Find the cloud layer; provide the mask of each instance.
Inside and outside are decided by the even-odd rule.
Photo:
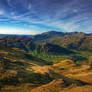
[[[29,32],[34,31],[34,33],[40,33],[45,31],[54,30],[62,31],[67,32],[79,31],[84,32],[92,32],[92,0],[0,0],[0,24],[4,25],[2,26],[6,26],[8,25],[9,27],[14,26],[15,29],[17,28],[15,26],[17,26],[23,29],[23,30],[21,31],[14,30],[19,34],[23,32],[22,31],[23,31],[25,35],[26,33],[24,29],[28,30],[28,32],[27,34],[31,34]],[[7,33],[6,30],[5,33]],[[8,34],[10,32],[9,30]]]

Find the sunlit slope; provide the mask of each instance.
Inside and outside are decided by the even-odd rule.
[[[92,69],[90,65],[90,64],[86,65],[84,64],[80,65],[80,66],[75,64],[72,60],[62,60],[64,61],[60,61],[60,62],[55,64],[52,66],[52,70],[50,70],[50,75],[54,77],[55,79],[49,83],[36,88],[35,88],[31,91],[29,92],[79,92],[77,91],[82,92],[91,92],[92,88],[92,79],[91,81],[92,73]]]
[[[92,71],[91,60],[87,65],[86,62],[83,64],[78,65],[71,60],[66,59],[64,60],[59,61],[56,63],[51,65],[51,63],[47,63],[47,61],[41,59],[33,56],[29,54],[24,51],[17,48],[15,48],[11,49],[11,48],[4,45],[0,45],[0,88],[1,92],[10,92],[8,91],[15,92],[54,92],[52,91],[59,92],[65,92],[68,90],[71,92],[74,90],[82,89],[83,87],[86,91],[86,89],[91,90],[92,81],[91,79],[92,75]],[[85,90],[84,92],[86,92]],[[87,87],[89,88],[86,88]]]
[[[34,88],[32,87],[37,86],[48,83],[49,82],[53,79],[47,74],[36,73],[35,71],[31,70],[31,71],[27,69],[31,69],[34,66],[42,66],[50,64],[45,61],[41,59],[35,57],[19,49],[14,48],[12,49],[9,47],[2,45],[0,45],[0,87],[2,91],[3,89],[7,91],[4,92],[7,92],[9,87],[11,91],[13,87],[14,91],[15,90],[19,89],[17,90],[23,90],[22,86],[25,85],[27,86],[27,89],[29,87],[29,89]],[[14,90],[14,87],[17,88],[15,89]],[[30,85],[28,86],[26,85]]]

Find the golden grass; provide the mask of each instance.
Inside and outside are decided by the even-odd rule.
[[[13,70],[8,70],[2,74],[0,74],[0,80],[7,78],[13,77],[17,75],[19,73],[17,71]]]
[[[67,88],[62,91],[59,92],[92,92],[92,86],[81,86],[83,87],[76,86],[78,87],[74,87],[70,89],[71,88]]]
[[[68,68],[76,66],[75,65],[73,61],[71,60],[61,60],[63,61],[58,61],[60,62],[53,65],[53,66],[57,68]]]
[[[17,75],[17,79],[20,84],[17,86],[12,86],[6,85],[3,87],[1,92],[91,92],[92,86],[90,86],[86,84],[86,86],[80,85],[82,84],[78,81],[76,80],[79,80],[89,84],[92,84],[92,71],[90,67],[90,65],[86,65],[76,66],[76,64],[71,60],[63,60],[51,66],[47,65],[41,66],[36,63],[32,62],[26,62],[30,65],[26,67],[25,66],[21,66],[21,62],[22,63],[25,64],[25,60],[19,60],[21,61],[13,60],[12,61],[13,64],[16,63],[15,65],[12,65],[15,67],[10,70],[6,70],[3,74],[0,75],[0,79],[3,79],[1,80],[8,78],[16,77]],[[49,83],[45,81],[47,81],[49,80],[49,77],[45,76],[46,74],[52,78],[53,80]],[[43,84],[41,84],[37,86],[36,84],[39,84],[40,81],[44,81],[46,82]],[[35,80],[35,82],[31,82],[34,84],[30,84],[30,80]],[[42,75],[41,80],[38,79],[40,79],[39,75]],[[29,83],[23,86],[21,86],[25,83]],[[17,65],[17,61],[18,62],[20,62],[20,64]],[[2,71],[2,67],[0,67],[1,69]],[[15,80],[13,82],[17,80],[15,78]],[[72,84],[74,85],[76,86],[72,86]],[[23,76],[25,77],[22,77]]]
[[[49,66],[42,66],[34,65],[36,66],[32,66],[32,67],[27,69],[27,70],[32,71],[35,73],[45,74],[50,72],[48,71],[52,68]]]
[[[30,83],[24,83],[26,84],[22,84],[17,86],[6,86],[0,89],[2,90],[0,92],[31,92],[29,91],[36,87],[39,85],[35,85]]]
[[[86,64],[79,66],[75,66],[77,65],[73,64],[71,60],[66,60],[62,61],[56,64],[53,64],[55,65],[53,66],[57,68],[54,68],[54,71],[61,75],[65,76],[72,79],[79,80],[85,82],[89,84],[92,84],[92,71],[90,67],[90,65],[84,65]],[[59,70],[63,68],[64,68],[64,70]]]
[[[54,80],[48,84],[40,86],[41,87],[36,88],[29,92],[58,92],[64,88],[65,86],[63,80],[59,79],[55,80]]]
[[[10,53],[3,50],[0,50],[0,54],[3,54],[8,55]]]

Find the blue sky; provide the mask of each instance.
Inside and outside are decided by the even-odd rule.
[[[55,31],[72,32],[76,31],[81,32],[91,33],[92,31],[92,0],[0,0],[0,34],[30,34],[28,35],[34,34],[38,34],[43,32],[55,30]]]

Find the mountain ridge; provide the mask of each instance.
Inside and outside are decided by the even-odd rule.
[[[46,58],[53,57],[53,54],[55,58],[56,57],[60,55],[60,56],[62,55],[66,57],[68,57],[67,53],[70,55],[68,56],[72,58],[72,54],[75,57],[76,56],[80,58],[83,56],[81,55],[82,51],[84,54],[87,50],[87,53],[91,53],[92,49],[92,41],[91,43],[92,38],[92,34],[87,34],[80,32],[73,32],[67,33],[52,31],[44,33],[38,35],[30,36],[0,36],[0,44],[3,44],[12,48],[18,48],[23,50],[29,53],[31,53],[35,56],[37,56],[43,58],[43,57]],[[89,54],[86,56],[82,58],[90,57],[88,56],[90,55],[91,57],[91,54]]]

